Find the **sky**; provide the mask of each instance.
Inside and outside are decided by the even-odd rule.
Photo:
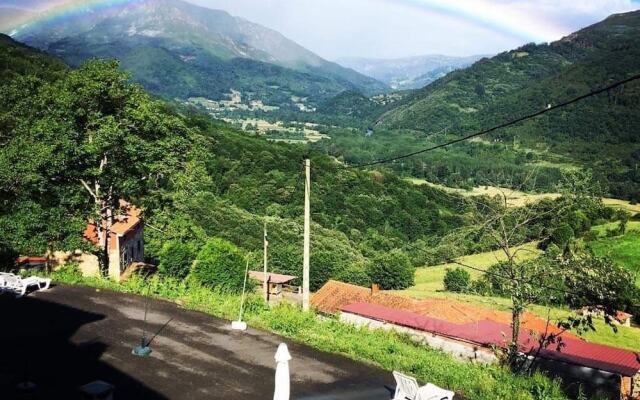
[[[556,40],[572,32],[601,20],[610,14],[640,9],[640,0],[187,0],[198,5],[225,10],[232,14],[274,29],[327,59],[334,60],[346,57],[395,58],[427,54],[465,55],[492,54],[531,42],[541,43]],[[66,0],[0,0],[0,4],[42,10],[52,3],[60,3]],[[67,0],[77,4],[79,0]]]
[[[640,2],[629,0],[377,0],[189,0],[200,5],[224,10],[274,29],[328,59],[352,57],[394,58],[426,54],[464,55],[497,53],[526,43],[552,41],[598,21],[613,13],[640,9]]]

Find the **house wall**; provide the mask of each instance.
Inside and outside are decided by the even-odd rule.
[[[109,257],[108,274],[111,279],[119,283],[121,274],[120,259],[120,240],[117,236],[115,239],[112,238],[111,242],[115,245],[109,249]]]
[[[143,228],[142,224],[139,224],[138,226],[119,238],[120,242],[119,248],[120,250],[120,264],[121,274],[131,263],[138,262],[144,262],[144,251]]]
[[[100,270],[98,257],[96,255],[79,251],[70,252],[56,251],[48,254],[50,266],[55,270],[56,270],[69,263],[77,263],[81,272],[85,276],[92,277],[100,275]]]
[[[378,329],[389,330],[409,335],[415,341],[440,350],[462,360],[483,363],[494,363],[498,361],[496,355],[489,349],[466,342],[462,341],[457,341],[453,339],[431,333],[418,330],[397,325],[360,316],[352,313],[342,312],[340,315],[340,320],[357,326],[365,326],[374,329]]]
[[[536,361],[536,368],[548,373],[552,376],[561,378],[564,381],[563,388],[573,395],[577,395],[580,385],[584,394],[589,398],[594,398],[616,400],[621,399],[623,390],[621,377],[617,374],[564,362],[539,358]]]

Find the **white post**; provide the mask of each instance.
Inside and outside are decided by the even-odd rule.
[[[263,269],[264,267],[263,276],[264,279],[263,284],[264,298],[268,303],[269,299],[268,266],[268,258],[267,253],[268,249],[267,230],[266,218],[264,222],[263,241],[264,246],[263,255]]]
[[[311,163],[309,159],[305,159],[305,189],[304,212],[304,236],[303,259],[303,291],[302,295],[303,305],[303,311],[309,311],[309,304],[310,296],[309,291],[310,247],[310,200],[311,182],[310,171]]]

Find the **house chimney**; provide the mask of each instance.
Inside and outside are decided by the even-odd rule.
[[[379,284],[375,283],[372,283],[371,288],[371,295],[373,295],[379,292],[380,291],[380,287]]]

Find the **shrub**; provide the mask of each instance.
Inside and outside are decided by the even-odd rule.
[[[591,222],[583,210],[578,210],[569,215],[568,219],[568,223],[576,234],[582,233],[588,231],[591,227]]]
[[[550,243],[552,244],[548,245],[545,251],[545,255],[551,259],[553,259],[559,257],[562,253],[561,249],[554,243]]]
[[[0,243],[0,271],[9,271],[15,268],[15,261],[18,256],[18,253],[14,251],[7,246]]]
[[[178,241],[168,241],[163,246],[159,254],[159,261],[158,269],[161,275],[168,277],[172,277],[181,279],[185,278],[188,274],[195,257],[194,245]]]
[[[596,240],[598,237],[598,236],[597,232],[593,231],[589,230],[591,231],[587,231],[583,236],[583,239],[588,242]]]
[[[336,280],[361,286],[369,287],[371,284],[371,279],[368,273],[369,268],[370,268],[368,263],[363,261],[358,262],[354,263],[339,271],[337,271],[334,277]]]
[[[372,263],[369,267],[368,271],[371,282],[379,284],[381,288],[385,290],[396,289],[404,289],[414,285],[414,277],[415,269],[412,265],[408,257],[399,249],[395,249],[387,253],[381,253],[375,256]]]
[[[239,249],[233,244],[223,239],[217,238],[208,240],[198,254],[192,272],[194,279],[204,286],[220,288],[228,291],[237,292],[241,291],[243,286],[245,270],[245,260]]]
[[[470,276],[469,272],[459,267],[454,268],[456,269],[451,269],[447,268],[446,273],[444,279],[444,286],[447,291],[456,292],[464,292],[468,290],[470,285]]]
[[[567,224],[562,224],[556,228],[553,232],[551,236],[551,242],[554,243],[563,251],[566,249],[574,235],[574,230]]]
[[[491,284],[488,280],[480,278],[482,279],[474,280],[471,284],[470,290],[475,294],[483,296],[493,296],[498,294],[494,294],[492,289]]]

